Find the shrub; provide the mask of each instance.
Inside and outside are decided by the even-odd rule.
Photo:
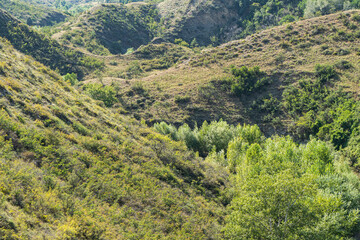
[[[64,76],[63,77],[64,81],[65,81],[71,84],[72,86],[78,83],[77,74],[75,73],[68,73]]]
[[[329,65],[323,65],[317,64],[315,67],[315,69],[316,75],[319,80],[321,83],[325,83],[327,82],[331,79],[335,78],[337,75],[337,74],[333,66]]]
[[[337,68],[343,70],[349,69],[353,67],[351,63],[350,62],[345,60],[342,60],[338,62],[335,64],[336,69]]]
[[[175,103],[180,104],[189,103],[191,100],[190,96],[187,95],[183,96],[178,95],[176,96],[175,97]]]
[[[185,41],[181,39],[175,39],[174,43],[179,45],[182,46],[189,47],[190,45]]]
[[[117,101],[115,88],[111,86],[102,86],[104,85],[97,83],[93,83],[95,84],[88,84],[84,85],[84,89],[93,99],[103,101],[105,105],[105,106],[110,107]]]
[[[266,75],[264,72],[260,71],[260,68],[256,66],[257,67],[249,68],[245,66],[244,66],[240,68],[232,67],[231,71],[233,76],[232,80],[231,91],[234,94],[238,96],[251,92],[258,89],[267,84],[270,82],[270,79],[266,77]]]
[[[198,97],[201,99],[203,99],[209,102],[212,100],[216,93],[216,90],[213,84],[206,84],[208,85],[199,86],[198,89]]]
[[[134,83],[131,87],[131,88],[135,93],[140,94],[146,94],[147,92],[147,90],[142,83],[143,82],[138,81]]]

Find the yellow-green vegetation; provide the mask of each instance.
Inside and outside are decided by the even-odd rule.
[[[13,49],[5,40],[1,39],[0,72],[0,215],[0,239],[174,239],[178,238],[195,239],[221,238],[220,226],[223,216],[223,210],[220,195],[227,181],[227,172],[202,161],[193,152],[189,152],[183,144],[174,142],[167,137],[161,135],[132,119],[119,114],[120,109],[105,108],[102,102],[93,100],[88,96],[75,89],[55,72]]]
[[[86,72],[95,69],[93,68],[100,69],[103,67],[103,62],[90,56],[87,56],[80,52],[68,48],[61,45],[56,41],[49,38],[26,25],[21,23],[6,12],[0,9],[0,36],[5,38],[17,49],[25,54],[33,56],[38,61],[50,67],[54,70],[58,70],[62,74],[73,73],[77,73],[80,78],[82,78]]]
[[[358,1],[325,0],[283,1],[244,0],[176,1],[163,0],[150,3],[101,4],[48,31],[54,39],[60,39],[67,47],[39,33],[0,10],[0,35],[7,38],[0,38],[0,239],[277,239],[356,239],[360,231],[360,180],[358,174],[360,163],[360,109],[359,96],[360,11],[354,10],[296,22],[301,17],[312,17],[358,6]],[[76,4],[83,10],[80,0],[56,1],[52,4],[45,0],[37,0],[63,10]],[[213,47],[236,36],[253,34],[240,40]],[[260,32],[263,28],[280,24],[284,25]],[[216,28],[230,22],[227,29]]]
[[[29,25],[47,26],[56,23],[64,21],[68,16],[68,15],[64,13],[50,8],[46,6],[43,6],[38,4],[34,4],[28,1],[18,0],[2,0],[0,3],[0,8],[9,12],[14,16],[21,20]]]
[[[199,152],[206,157],[205,162],[216,164],[225,168],[230,174],[230,182],[223,195],[224,200],[227,204],[227,213],[224,226],[224,239],[351,239],[359,230],[359,187],[360,181],[357,175],[352,171],[347,162],[347,158],[340,152],[336,152],[331,144],[312,139],[306,144],[298,145],[289,137],[277,137],[265,138],[257,126],[242,125],[232,126],[223,121],[209,123],[205,122],[200,128],[190,129],[187,124],[176,128],[163,122],[154,126],[155,130],[176,140],[184,141],[189,148]]]

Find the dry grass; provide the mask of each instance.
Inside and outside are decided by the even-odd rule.
[[[360,39],[354,36],[360,29],[360,25],[351,18],[355,13],[359,15],[360,11],[349,11],[306,20],[265,30],[250,36],[242,40],[233,41],[215,48],[204,49],[200,54],[193,53],[191,57],[178,63],[174,67],[164,70],[155,70],[148,72],[137,78],[126,81],[120,79],[121,90],[125,107],[139,118],[143,118],[151,122],[163,120],[177,124],[187,122],[191,124],[195,122],[200,123],[205,120],[213,120],[222,118],[232,123],[246,122],[262,124],[261,119],[261,113],[251,113],[247,110],[253,101],[269,94],[280,97],[284,88],[299,79],[313,76],[315,64],[329,64],[333,65],[340,61],[348,61],[352,65],[352,69],[344,70],[338,69],[342,80],[337,83],[350,91],[359,92],[358,76],[359,64],[358,47],[360,50]],[[215,97],[210,101],[198,98],[198,87],[223,78],[229,75],[229,65],[242,66],[258,66],[268,74],[273,79],[273,83],[261,92],[240,98],[234,97],[218,89]],[[122,71],[134,61],[145,61],[140,59],[134,59],[130,56],[107,59],[108,72],[104,73],[104,77],[115,71]],[[140,96],[136,94],[130,94],[132,84],[140,81],[148,91],[147,99],[152,99],[149,104],[135,107],[133,105],[144,100],[144,96]],[[190,96],[190,101],[185,104],[177,104],[174,100],[176,96]],[[353,35],[352,39],[336,39],[340,31]],[[352,23],[356,25],[357,29],[350,29],[344,25],[344,19],[348,19]],[[274,131],[274,126],[264,126],[269,132]],[[117,66],[108,65],[109,61],[117,61]],[[325,50],[333,51],[331,55],[325,55]],[[346,51],[343,56],[341,51]],[[113,77],[112,81],[117,81]]]

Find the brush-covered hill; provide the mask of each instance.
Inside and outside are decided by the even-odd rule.
[[[38,58],[55,69],[58,65],[59,49],[68,49],[19,23],[6,13],[0,14],[0,29],[7,39],[0,39],[0,239],[290,239],[356,239],[360,231],[360,180],[355,171],[360,165],[360,132],[358,92],[359,11],[350,11],[273,28],[215,48],[190,48],[180,40],[177,45],[170,43],[150,44],[121,55],[86,57],[104,61],[105,67],[101,64],[80,83],[70,71],[63,77],[34,59]],[[137,2],[125,8],[141,9],[152,6]],[[296,139],[286,136],[265,137],[261,130],[268,135],[291,133]],[[221,120],[209,123],[202,120],[217,120],[221,118],[231,123],[247,123],[235,126]],[[79,62],[68,62],[69,70]],[[124,5],[103,5],[116,9]],[[265,7],[262,1],[254,7]],[[43,53],[52,61],[46,63]],[[43,45],[55,50],[49,52]],[[248,123],[260,123],[260,127]],[[112,18],[116,11],[107,16]]]
[[[56,33],[53,37],[70,46],[76,47],[98,55],[104,55],[126,53],[129,48],[137,48],[150,42],[155,35],[157,28],[157,24],[160,20],[156,12],[155,6],[148,4],[143,3],[130,5],[116,4],[101,4],[85,12],[68,23],[65,24],[63,29]]]
[[[67,83],[56,73],[30,57],[18,52],[5,40],[0,38],[0,194],[1,198],[0,211],[0,239],[7,239],[203,239],[212,239],[220,237],[219,224],[221,223],[223,207],[220,203],[220,194],[226,182],[226,172],[200,160],[193,152],[189,152],[183,144],[174,142],[132,119],[119,114],[120,109],[113,110],[105,107],[102,102],[93,100]]]
[[[231,126],[222,121],[206,124],[196,133],[188,128],[180,130],[173,136],[187,136],[184,142],[175,142],[157,132],[162,128],[150,129],[144,124],[121,114],[121,106],[105,107],[107,102],[95,101],[83,92],[74,88],[55,72],[16,50],[5,39],[0,39],[0,239],[245,239],[265,239],[270,237],[285,239],[352,239],[359,231],[359,177],[348,167],[347,158],[328,144],[314,139],[305,145],[298,145],[288,137],[265,138],[258,127],[246,125]],[[213,151],[204,159],[185,147],[195,146],[198,139]],[[215,153],[216,146],[227,148],[227,158],[223,151]]]
[[[254,1],[236,0],[225,1],[221,0],[195,0],[191,1],[183,0],[179,1],[165,0],[163,1],[154,1],[138,2],[127,4],[100,4],[69,21],[56,29],[53,29],[53,38],[62,40],[67,45],[88,51],[94,54],[101,55],[124,53],[129,49],[148,44],[155,37],[161,37],[156,41],[181,42],[194,46],[206,46],[211,45],[215,46],[236,39],[242,38],[261,30],[271,27],[295,21],[304,18],[308,18],[333,13],[340,10],[345,10],[359,7],[359,3],[355,1],[328,0],[324,1],[310,0],[263,1],[258,0]]]
[[[80,78],[81,78],[92,69],[96,68],[101,69],[103,64],[100,60],[87,56],[80,52],[61,45],[56,41],[51,39],[31,28],[27,25],[22,23],[7,12],[0,9],[0,37],[6,38],[14,47],[23,53],[34,57],[38,61],[50,67],[54,70],[57,70],[64,75],[68,73],[77,73]]]
[[[0,9],[5,10],[25,23],[30,25],[45,26],[49,26],[63,21],[69,16],[62,12],[39,4],[35,4],[31,2],[27,1],[17,0],[2,0],[0,3]]]
[[[155,54],[157,50],[164,48],[164,44],[150,45],[135,52],[133,56],[141,56],[141,52],[154,52],[151,60],[147,59],[124,57],[115,57],[107,61],[108,67],[101,78],[108,83],[121,83],[119,100],[126,111],[139,119],[145,119],[149,125],[162,120],[179,126],[184,123],[201,125],[205,119],[209,121],[223,119],[230,123],[248,123],[257,124],[269,135],[290,133],[304,140],[310,135],[318,135],[325,139],[334,141],[338,147],[346,145],[357,122],[355,102],[358,98],[359,88],[357,72],[359,71],[360,25],[359,11],[350,11],[292,23],[260,32],[245,39],[231,42],[218,47],[204,50],[200,53],[188,53],[172,67],[160,70],[156,67],[160,60]],[[344,112],[339,110],[347,108],[351,113],[347,118],[352,119],[348,125],[336,121]],[[336,133],[329,129],[334,123],[339,124],[339,136],[335,137]],[[92,82],[97,80],[90,76]],[[345,106],[350,103],[352,107]]]

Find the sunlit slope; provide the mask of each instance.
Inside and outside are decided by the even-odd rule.
[[[173,142],[135,121],[107,108],[71,87],[55,72],[16,50],[6,40],[0,39],[0,194],[1,198],[0,231],[0,238],[5,239],[172,239],[213,239],[220,238],[219,224],[222,208],[218,197],[226,178],[225,173],[199,161],[195,154],[187,151],[184,145]]]
[[[256,123],[260,124],[265,131],[283,133],[290,123],[287,110],[280,106],[276,115],[280,118],[275,122],[264,121],[264,117],[269,114],[266,110],[259,110],[260,100],[273,97],[282,102],[284,90],[292,86],[296,87],[300,79],[316,79],[315,65],[320,64],[333,66],[337,74],[337,78],[327,85],[334,90],[341,88],[356,95],[359,90],[358,83],[360,36],[359,11],[350,11],[306,20],[266,30],[250,36],[243,40],[233,41],[215,48],[206,49],[199,53],[191,54],[171,68],[164,70],[147,70],[148,64],[140,59],[139,64],[144,70],[142,74],[123,85],[123,97],[124,107],[131,113],[136,113],[139,119],[142,118],[150,122],[162,120],[178,124],[185,122],[192,124],[196,121],[199,125],[205,120],[216,120],[221,118],[233,123],[241,122]],[[260,70],[265,72],[267,77],[271,80],[267,85],[258,90],[236,96],[224,84],[228,78],[232,78],[231,69],[232,64],[238,68],[242,66],[251,67],[259,66]],[[109,65],[109,71],[103,75],[110,77],[116,75],[117,70],[126,63],[120,58],[117,66]],[[141,83],[148,95],[132,94],[134,85]],[[117,78],[107,80],[116,82]],[[157,99],[156,103],[150,100]]]
[[[31,28],[27,25],[22,23],[5,11],[0,9],[0,37],[6,38],[15,48],[23,53],[34,57],[38,61],[55,70],[58,70],[63,76],[67,73],[77,73],[79,77],[83,77],[88,72],[95,69],[101,69],[103,65],[102,61],[85,55],[79,52],[60,45],[57,41],[51,39]]]

